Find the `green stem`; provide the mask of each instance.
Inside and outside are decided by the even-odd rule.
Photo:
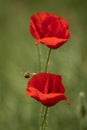
[[[47,72],[49,60],[51,52],[51,49],[49,49],[49,50],[46,62],[45,71],[46,72]]]
[[[46,130],[46,122],[48,110],[48,107],[44,107],[42,112],[43,118],[42,123],[40,129],[41,130]],[[46,62],[45,71],[46,73],[48,69],[49,58],[50,60],[51,49],[49,49],[49,50]]]
[[[82,130],[82,119],[80,119],[79,124],[79,130]]]
[[[40,48],[41,47],[37,46],[38,56],[38,60],[39,72],[41,72],[41,59]]]
[[[48,107],[46,107],[45,110],[43,119],[40,130],[45,130],[46,128],[46,122],[48,110]]]

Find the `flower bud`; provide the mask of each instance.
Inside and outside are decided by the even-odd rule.
[[[77,106],[78,110],[77,108],[77,113],[80,118],[84,118],[86,116],[87,110],[87,106],[86,102],[85,93],[84,92],[80,92],[79,94],[79,98],[78,107]]]
[[[80,112],[81,112],[82,117],[84,117],[86,115],[87,109],[86,111],[86,106],[85,93],[84,92],[80,92],[80,96],[81,108]]]

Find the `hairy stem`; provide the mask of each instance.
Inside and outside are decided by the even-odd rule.
[[[49,50],[46,62],[45,71],[46,73],[48,69],[49,58],[50,60],[51,49],[49,49]]]
[[[48,111],[48,107],[44,107],[43,105],[43,111],[42,112],[43,118],[42,123],[40,129],[41,130],[46,130],[46,123]],[[51,49],[49,49],[49,50],[46,62],[45,71],[46,73],[48,70],[48,65],[50,57],[51,51]]]
[[[48,111],[48,107],[43,108],[45,109],[43,119],[40,129],[41,130],[45,130],[46,128],[46,123]]]
[[[40,50],[40,46],[37,46],[38,56],[38,67],[39,65],[38,69],[39,67],[39,72],[41,72],[41,57]]]

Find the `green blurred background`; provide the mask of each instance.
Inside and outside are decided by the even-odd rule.
[[[49,66],[49,72],[61,74],[63,75],[63,82],[66,88],[66,94],[72,105],[68,105],[64,102],[61,102],[53,107],[50,108],[49,115],[49,121],[48,126],[49,130],[79,130],[79,120],[77,116],[77,112],[76,109],[79,105],[78,98],[79,100],[79,94],[82,90],[87,95],[87,1],[85,0],[0,0],[0,130],[39,130],[39,120],[40,110],[41,104],[26,95],[27,79],[25,79],[23,75],[28,70],[32,72],[38,72],[38,58],[37,49],[34,45],[34,39],[29,32],[29,21],[31,15],[37,12],[45,11],[49,12],[54,13],[66,19],[70,25],[71,39],[63,46],[56,50],[53,50],[51,56]],[[47,48],[42,45],[41,46],[42,66],[44,67],[47,49]],[[83,123],[83,130],[87,130],[87,121],[86,123],[87,116],[85,116]]]

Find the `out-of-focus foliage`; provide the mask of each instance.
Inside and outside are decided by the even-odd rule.
[[[54,13],[64,18],[69,22],[71,34],[71,38],[70,41],[60,48],[52,51],[49,67],[49,72],[61,74],[63,75],[63,82],[66,88],[66,94],[71,102],[70,106],[66,105],[65,102],[61,102],[54,107],[50,108],[49,115],[49,125],[48,123],[49,130],[79,130],[79,121],[76,115],[76,108],[78,104],[78,96],[80,91],[84,91],[87,96],[87,35],[87,1],[85,0],[45,0],[0,0],[0,130],[39,130],[39,121],[40,109],[41,104],[38,103],[26,95],[27,79],[23,78],[24,73],[28,70],[32,72],[38,72],[38,58],[37,49],[34,45],[34,41],[35,41],[29,33],[29,24],[30,16],[36,12],[45,11],[49,12]],[[44,67],[47,52],[47,48],[42,45],[41,44],[42,66]],[[85,117],[83,123],[83,130],[87,130],[87,125],[86,121],[87,117]]]

